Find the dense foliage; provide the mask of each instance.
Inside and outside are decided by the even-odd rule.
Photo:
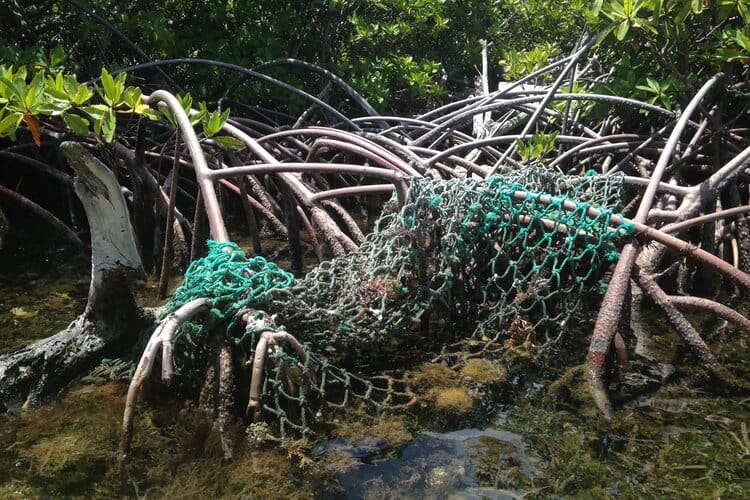
[[[31,78],[25,65],[16,68],[0,65],[0,138],[5,137],[15,140],[18,129],[24,122],[36,146],[41,146],[42,117],[53,127],[65,125],[73,134],[86,137],[91,131],[106,142],[112,142],[117,126],[117,116],[142,116],[152,120],[165,119],[174,124],[174,117],[168,108],[154,109],[143,102],[141,88],[126,85],[126,72],[113,77],[106,69],[102,69],[100,85],[92,85],[78,82],[75,76],[59,71],[53,73],[47,68],[36,68]],[[217,135],[228,118],[230,110],[209,112],[204,103],[199,103],[200,110],[191,116],[191,122],[195,125],[200,125],[205,136],[231,147],[236,143],[229,137]],[[193,103],[190,94],[178,97],[186,112],[190,112]],[[54,62],[56,56],[54,51],[50,59]]]
[[[704,80],[721,71],[727,77],[723,107],[714,114],[718,121],[725,114],[740,118],[747,104],[750,51],[750,0],[695,1],[691,0],[601,0],[591,3],[575,0],[556,2],[513,0],[480,1],[434,0],[407,1],[313,0],[306,2],[264,2],[260,5],[243,1],[212,2],[176,0],[154,4],[138,1],[111,6],[108,1],[69,1],[11,2],[0,32],[0,64],[4,64],[0,94],[3,106],[0,116],[0,136],[12,136],[23,122],[34,133],[36,115],[61,117],[70,130],[83,135],[89,127],[111,141],[115,116],[134,113],[159,118],[140,102],[139,82],[146,93],[158,87],[189,91],[198,100],[217,101],[240,81],[231,98],[297,114],[304,103],[301,98],[256,79],[244,79],[223,68],[182,63],[135,71],[127,89],[124,77],[110,78],[107,71],[155,60],[186,57],[219,60],[250,68],[271,60],[290,57],[315,62],[335,70],[380,111],[413,112],[476,91],[475,79],[480,73],[482,43],[488,43],[491,90],[499,78],[515,79],[540,68],[554,58],[568,53],[587,36],[603,34],[575,88],[639,99],[671,109],[684,103]],[[263,70],[325,99],[333,90],[306,71],[287,66]],[[102,76],[104,85],[97,90],[79,83]],[[521,156],[541,156],[523,144]]]
[[[748,63],[750,59],[750,0],[723,0],[713,1],[691,0],[598,0],[592,13],[601,25],[612,22],[610,35],[605,41],[600,51],[602,66],[612,68],[610,75],[602,84],[603,90],[614,95],[632,96],[673,109],[674,104],[685,102],[703,82],[718,72],[724,72],[728,81],[728,89],[735,97],[746,98],[748,94]]]
[[[98,76],[101,66],[112,70],[151,60],[184,57],[216,59],[250,68],[273,59],[292,57],[329,66],[354,85],[376,108],[403,110],[441,101],[451,93],[465,93],[472,88],[481,68],[481,39],[489,43],[491,74],[503,64],[511,77],[543,65],[551,56],[571,50],[583,30],[587,1],[571,0],[557,2],[515,0],[477,1],[441,0],[384,0],[375,2],[360,0],[311,0],[304,2],[271,2],[175,0],[154,3],[135,0],[126,4],[92,0],[86,5],[78,1],[44,1],[24,6],[16,5],[3,21],[0,58],[34,63],[56,46],[64,46],[68,56],[66,66],[84,80]],[[153,70],[139,75],[166,86],[175,82],[203,99],[216,100],[233,80],[225,70],[183,65],[163,68],[171,81]],[[249,82],[242,87],[240,96],[244,102],[262,102],[275,96],[261,82]],[[303,87],[305,75],[291,75],[285,67],[285,80]]]

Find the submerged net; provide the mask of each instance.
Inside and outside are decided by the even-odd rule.
[[[413,179],[405,205],[397,212],[384,214],[361,247],[346,257],[323,262],[299,281],[261,258],[248,259],[232,244],[210,243],[209,256],[193,264],[169,306],[169,311],[195,297],[208,297],[216,300],[208,323],[237,321],[238,312],[249,307],[273,313],[304,346],[305,358],[282,345],[275,349],[271,362],[266,364],[262,408],[279,423],[282,436],[289,427],[305,433],[310,431],[310,416],[320,402],[340,407],[357,398],[382,408],[407,403],[410,391],[389,377],[362,377],[338,366],[361,368],[379,360],[397,359],[405,353],[425,356],[450,342],[472,340],[497,350],[519,346],[538,353],[559,341],[586,303],[595,301],[607,285],[601,280],[610,263],[618,258],[618,239],[633,233],[631,225],[612,226],[610,217],[621,208],[622,177],[613,176],[566,177],[537,166],[486,179]],[[244,331],[230,326],[227,334],[251,360],[260,331],[253,321]],[[205,321],[202,329],[197,325],[187,326],[176,340],[175,353],[189,355],[189,349],[202,343],[198,336],[207,329]],[[263,329],[282,329],[269,319]],[[592,216],[591,206],[600,210]]]

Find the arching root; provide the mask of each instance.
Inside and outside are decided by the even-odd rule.
[[[121,439],[119,450],[120,459],[126,459],[129,452],[132,439],[132,431],[136,402],[146,380],[152,372],[154,362],[160,350],[161,352],[162,379],[166,384],[170,383],[173,376],[172,349],[172,343],[173,335],[180,326],[194,316],[208,309],[212,304],[210,300],[205,298],[199,298],[187,303],[166,317],[152,334],[146,347],[140,359],[134,375],[129,386],[123,418]]]
[[[677,309],[669,297],[652,277],[640,271],[636,266],[634,270],[634,277],[639,286],[666,314],[670,322],[680,336],[687,344],[702,366],[723,383],[733,387],[749,388],[749,384],[740,380],[720,364],[698,332],[689,321]]]
[[[280,342],[285,342],[293,348],[299,358],[301,363],[304,365],[307,359],[307,355],[303,347],[295,337],[284,331],[265,330],[261,332],[255,351],[252,368],[252,372],[248,402],[246,410],[246,414],[252,417],[254,423],[259,422],[261,417],[261,391],[263,383],[263,379],[265,360],[267,356],[275,354],[279,348]]]

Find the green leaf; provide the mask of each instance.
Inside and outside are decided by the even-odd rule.
[[[223,146],[232,149],[241,149],[245,147],[245,144],[240,140],[230,136],[217,136],[212,138],[214,141]]]
[[[201,110],[189,116],[190,123],[194,126],[205,118],[208,113],[209,112],[205,109],[201,109]]]
[[[114,137],[116,129],[116,116],[115,112],[113,108],[109,108],[104,115],[102,125],[102,132],[103,138],[106,143],[111,143]]]
[[[104,89],[104,93],[103,97],[106,103],[110,105],[110,106],[114,106],[115,104],[113,97],[115,94],[115,83],[112,77],[106,69],[107,68],[102,68],[101,75],[101,81]]]
[[[71,131],[77,135],[82,136],[88,135],[89,131],[89,121],[82,117],[78,115],[71,113],[67,113],[63,115],[63,119],[65,123]]]
[[[623,0],[623,11],[627,18],[631,17],[633,13],[633,0]]]
[[[603,0],[595,0],[592,7],[591,11],[594,16],[598,16],[601,10],[603,2]]]
[[[118,96],[122,94],[125,88],[125,85],[127,77],[127,73],[123,72],[120,72],[115,79],[115,85]]]
[[[19,112],[14,112],[3,118],[0,122],[0,137],[9,137],[13,140],[15,140],[15,134],[23,119],[23,113]]]
[[[78,84],[74,96],[72,96],[71,100],[74,104],[79,106],[90,100],[93,95],[93,91],[89,87],[84,84]]]
[[[60,65],[63,61],[65,57],[65,50],[59,45],[51,50],[49,59],[51,67],[56,67]]]
[[[187,93],[183,95],[177,95],[176,97],[186,114],[190,114],[189,113],[192,108],[193,100],[191,94]]]
[[[66,93],[70,96],[75,95],[80,85],[76,79],[73,75],[63,75],[63,88]]]
[[[213,137],[223,129],[224,125],[229,118],[230,110],[228,107],[224,112],[215,111],[211,113],[208,116],[207,120],[203,120],[203,128],[204,134],[208,137]]]
[[[221,128],[221,122],[220,124],[221,117],[219,111],[215,111],[210,114],[208,118],[204,124],[204,132],[206,136],[211,137],[218,133]]]
[[[622,3],[615,1],[609,4],[609,10],[603,12],[610,18],[614,20],[615,18],[624,19],[628,17],[625,11]]]
[[[663,0],[655,0],[653,5],[652,14],[652,20],[655,24],[657,22],[659,17],[661,13],[662,8]]]
[[[55,76],[52,82],[52,88],[57,91],[60,92],[64,93],[65,89],[65,84],[64,77],[62,72],[58,72]]]
[[[177,127],[176,119],[175,118],[174,114],[170,108],[166,106],[163,107],[159,109],[159,110],[161,114],[172,126]]]
[[[84,112],[90,115],[93,119],[97,120],[102,120],[107,111],[112,108],[105,105],[99,104],[87,106],[81,108]]]
[[[14,84],[19,87],[25,85],[27,75],[27,71],[25,66],[21,66],[14,72],[12,64],[8,69],[3,68],[5,73],[3,77],[10,81]]]
[[[740,0],[737,4],[738,13],[739,13],[743,20],[746,24],[750,24],[750,2]]]
[[[137,114],[145,116],[149,119],[153,121],[159,121],[162,116],[159,111],[149,107],[143,105],[143,107],[138,107],[134,110]]]
[[[134,110],[142,105],[141,100],[142,96],[142,92],[140,88],[134,87],[128,87],[123,94],[123,100],[128,107]]]
[[[44,72],[40,71],[35,74],[35,75],[28,87],[27,86],[24,102],[26,110],[30,112],[36,111],[36,108],[42,103],[45,79]]]
[[[616,30],[615,35],[617,39],[617,40],[622,41],[625,37],[626,36],[630,26],[629,22],[625,21],[620,23]]]
[[[647,19],[641,18],[636,18],[632,20],[633,26],[641,28],[650,32],[654,35],[658,35],[658,30],[655,24]]]
[[[738,45],[745,50],[750,53],[750,30],[744,31],[738,29],[731,33],[731,39]]]
[[[686,1],[677,4],[682,6],[682,8],[675,17],[676,22],[680,25],[684,23],[686,18],[691,12],[691,3]]]
[[[58,89],[54,86],[50,86],[48,85],[45,90],[46,95],[54,100],[69,102],[69,96],[63,91]]]
[[[23,105],[24,101],[24,98],[20,89],[16,87],[16,85],[6,78],[0,76],[0,86],[6,91],[1,94],[5,98],[15,97],[18,102],[18,104]]]
[[[113,107],[116,107],[122,104],[122,95],[125,89],[125,80],[127,75],[124,73],[119,73],[115,79],[109,74],[105,68],[102,68],[102,74],[101,79],[104,90],[103,100],[109,105]]]
[[[669,110],[672,110],[673,104],[671,99],[668,95],[664,94],[661,94],[660,97],[661,102],[663,103],[665,108]]]
[[[52,101],[41,102],[35,105],[33,109],[34,112],[42,115],[53,116],[57,116],[63,113],[70,108],[70,104],[66,101],[56,100]]]
[[[750,59],[750,54],[734,49],[723,48],[719,48],[715,50],[714,55],[718,60],[726,62],[743,61]]]

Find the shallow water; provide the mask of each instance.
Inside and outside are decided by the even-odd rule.
[[[0,498],[88,497],[213,498],[452,498],[456,499],[540,497],[609,498],[750,498],[750,397],[717,387],[701,370],[678,369],[664,385],[648,380],[658,366],[644,364],[631,379],[650,382],[625,391],[614,419],[606,423],[593,407],[581,376],[565,387],[549,390],[550,383],[563,373],[552,371],[546,380],[518,384],[514,390],[514,404],[501,407],[484,430],[452,418],[450,430],[428,413],[401,415],[397,420],[398,432],[370,415],[355,436],[321,436],[316,443],[292,442],[256,446],[238,431],[236,454],[231,463],[222,463],[222,453],[208,420],[191,405],[158,391],[139,407],[132,460],[125,468],[119,466],[116,455],[126,384],[84,379],[64,391],[57,402],[23,415],[0,415]],[[3,254],[0,260],[0,353],[17,344],[57,332],[83,311],[88,285],[88,258],[39,246]],[[714,319],[698,322],[711,344],[734,371],[747,379],[750,363],[746,336],[730,329],[716,330]],[[657,316],[649,327],[662,354],[677,366],[689,366],[693,360]],[[344,426],[356,427],[363,416],[352,414]],[[13,246],[6,240],[5,253]]]
[[[12,347],[51,335],[65,328],[85,307],[90,278],[90,258],[82,253],[63,249],[52,241],[31,239],[26,235],[18,235],[18,231],[12,231],[8,236],[0,253],[0,353],[8,351]]]
[[[222,463],[220,446],[210,432],[210,422],[189,405],[156,398],[139,408],[133,457],[125,470],[118,467],[116,450],[126,388],[123,383],[78,383],[65,392],[58,402],[20,416],[0,416],[0,498],[78,497],[223,498],[251,497],[380,499],[385,498],[551,498],[747,498],[750,493],[750,440],[747,435],[750,400],[719,398],[682,388],[667,387],[645,407],[620,410],[609,424],[589,408],[577,407],[575,400],[558,403],[532,397],[500,413],[488,428],[438,433],[423,430],[401,448],[390,449],[379,444],[377,428],[369,438],[323,441],[314,447],[301,442],[255,447],[244,441],[230,463]]]
[[[520,483],[529,484],[539,473],[539,458],[529,450],[519,434],[493,428],[481,429],[467,429],[445,433],[425,432],[419,435],[394,456],[386,458],[373,458],[353,456],[341,440],[325,442],[318,445],[328,448],[326,455],[329,460],[339,459],[343,464],[340,472],[333,471],[337,484],[336,493],[349,499],[402,498],[415,498],[422,497],[459,499],[482,498],[493,498],[504,499],[521,497],[527,492],[520,488]]]

